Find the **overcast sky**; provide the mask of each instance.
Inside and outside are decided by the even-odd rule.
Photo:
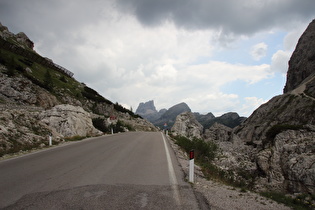
[[[117,102],[135,111],[139,103],[154,100],[157,109],[168,108],[181,102],[186,102],[194,112],[206,113],[211,112],[217,116],[227,112],[236,112],[243,116],[248,116],[260,105],[273,97],[282,93],[285,82],[289,59],[297,43],[298,39],[315,16],[315,0],[309,0],[65,0],[0,0],[0,22],[13,33],[24,32],[35,44],[35,50],[43,56],[50,58],[56,63],[73,72],[76,79],[85,83],[113,102]]]

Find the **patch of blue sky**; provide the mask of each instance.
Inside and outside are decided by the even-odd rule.
[[[241,80],[237,80],[229,83],[225,85],[220,90],[227,94],[236,94],[241,99],[243,99],[247,97],[256,97],[264,100],[265,101],[269,100],[274,96],[282,94],[285,83],[285,77],[280,73],[275,73],[273,77],[266,79],[260,81],[253,84],[250,84],[245,81]]]
[[[271,64],[271,59],[274,54],[279,50],[283,50],[283,41],[287,33],[282,31],[276,31],[278,32],[273,32],[258,34],[252,37],[242,39],[235,43],[231,46],[227,48],[221,48],[213,53],[211,60],[226,62],[232,64],[257,65],[264,64]],[[266,55],[259,60],[255,60],[251,55],[251,51],[252,47],[259,43],[266,43],[267,47]],[[204,57],[194,62],[206,62],[206,57]]]

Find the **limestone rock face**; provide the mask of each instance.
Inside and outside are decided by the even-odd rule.
[[[24,48],[28,48],[32,50],[33,50],[34,46],[34,43],[29,39],[25,33],[21,32],[17,34],[16,35],[9,31],[7,27],[2,25],[0,22],[0,37],[6,40],[9,39],[16,39],[16,40],[18,43],[18,45]]]
[[[9,153],[13,153],[18,152],[21,150],[28,150],[37,147],[42,147],[48,144],[48,135],[52,132],[50,128],[46,125],[38,120],[38,115],[43,109],[39,107],[17,106],[5,106],[1,105],[0,108],[0,156]],[[54,135],[53,142],[57,142],[61,141],[59,134],[55,132]]]
[[[200,139],[203,131],[203,126],[195,119],[194,115],[190,112],[184,112],[176,117],[176,120],[171,130],[172,131],[174,135],[178,135],[183,136],[189,138],[193,138],[195,137]]]
[[[214,123],[210,128],[205,130],[204,135],[205,140],[210,141],[229,141],[232,131],[232,129],[228,127],[218,123]]]
[[[281,125],[292,125],[301,126],[309,124],[314,125],[315,123],[315,118],[314,114],[315,110],[315,98],[308,97],[303,94],[288,94],[277,96],[273,98],[267,103],[262,105],[242,124],[235,129],[235,133],[242,139],[247,142],[253,142],[257,144],[262,144],[263,141],[265,141],[267,132],[274,126]]]
[[[315,43],[315,20],[313,20],[302,35],[299,40],[295,50],[292,55],[289,62],[289,67],[287,75],[287,81],[284,90],[284,94],[296,88],[301,84],[302,84],[305,79],[311,75],[314,75],[315,71],[315,48],[314,50]]]
[[[2,94],[4,100],[8,100],[11,102],[23,103],[29,105],[39,105],[45,108],[49,108],[59,104],[59,103],[55,96],[54,96],[47,91],[35,85],[29,80],[23,77],[19,77],[11,78],[4,74],[0,73],[0,97]]]
[[[83,110],[83,108],[70,105],[57,105],[51,109],[42,112],[39,117],[42,123],[44,123],[48,126],[54,129],[65,137],[82,136],[93,136],[103,134],[99,130],[95,129],[92,122],[91,117],[89,113]]]
[[[34,43],[29,39],[25,33],[21,32],[16,35],[17,39],[17,41],[25,45],[29,48],[32,49],[34,48]]]
[[[288,130],[277,135],[274,140],[274,147],[265,148],[256,155],[258,168],[263,172],[267,179],[260,179],[261,184],[267,186],[271,189],[276,189],[280,191],[287,191],[292,193],[301,192],[306,192],[315,193],[315,148],[314,144],[315,134],[315,130],[309,130]]]

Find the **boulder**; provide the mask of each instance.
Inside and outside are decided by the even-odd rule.
[[[52,128],[65,137],[84,136],[90,136],[101,135],[102,133],[94,127],[92,121],[91,117],[89,113],[83,110],[83,108],[70,105],[66,104],[67,105],[58,105],[49,110],[43,111],[39,116],[41,122]]]
[[[176,120],[172,128],[171,129],[172,133],[175,135],[183,136],[191,139],[192,138],[203,138],[201,137],[203,130],[203,126],[199,123],[191,112],[184,112],[176,117]]]

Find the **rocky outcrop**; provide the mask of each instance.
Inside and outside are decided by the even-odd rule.
[[[297,95],[293,94],[285,94],[283,95],[274,97],[267,103],[262,105],[256,110],[253,113],[246,121],[235,129],[235,133],[242,139],[246,142],[252,142],[256,144],[262,144],[267,138],[267,134],[274,126],[289,125],[300,127],[308,124],[315,125],[314,109],[315,105],[315,100],[302,94]]]
[[[172,128],[171,129],[173,135],[183,136],[191,139],[196,138],[202,139],[201,138],[201,137],[203,130],[203,126],[195,119],[194,115],[190,112],[184,112],[176,117],[176,120]]]
[[[232,129],[226,126],[219,123],[214,123],[210,128],[205,130],[204,135],[204,139],[207,141],[222,141],[224,142],[229,141],[230,137],[231,137]]]
[[[20,32],[17,34],[16,35],[10,32],[6,26],[3,26],[0,22],[0,37],[4,39],[4,40],[13,39],[17,40],[17,43],[15,43],[21,47],[26,48],[33,50],[34,46],[34,43],[29,39],[25,33],[21,32]]]
[[[0,156],[9,153],[19,152],[21,150],[28,150],[34,148],[42,147],[48,144],[48,135],[52,132],[50,128],[45,124],[41,122],[38,118],[39,113],[43,111],[43,109],[39,107],[23,106],[1,105],[0,108]],[[61,135],[55,132],[53,140],[54,143],[61,141]]]
[[[34,47],[34,43],[29,39],[25,33],[21,32],[16,35],[17,41],[27,46],[28,48],[33,49]]]
[[[284,89],[284,93],[286,93],[293,90],[303,83],[305,79],[312,75],[314,76],[315,62],[315,52],[314,48],[315,44],[315,19],[309,25],[306,30],[302,35],[299,40],[297,45],[290,59],[289,63],[289,67],[287,75],[287,79],[286,84]]]
[[[266,103],[262,105],[247,119],[239,126],[233,129],[229,138],[226,135],[225,129],[217,126],[219,131],[214,129],[206,136],[211,140],[216,141],[219,145],[222,153],[219,158],[215,161],[218,167],[228,171],[233,171],[234,175],[234,179],[243,179],[244,182],[250,183],[255,190],[260,191],[264,191],[268,190],[289,193],[315,193],[315,147],[313,146],[315,142],[315,100],[314,96],[315,84],[315,79],[314,75],[315,69],[313,55],[315,47],[314,35],[315,29],[315,21],[313,21],[302,35],[290,60],[286,86],[283,95],[276,96]]]
[[[315,132],[315,128],[307,128],[309,129],[289,130],[279,133],[275,138],[272,143],[256,154],[256,160],[259,170],[263,173],[264,177],[262,177],[257,181],[262,185],[272,190],[283,191],[292,193],[301,192],[308,192],[314,194],[315,192],[315,145],[314,147]]]
[[[70,105],[57,105],[51,109],[42,112],[39,116],[40,121],[57,132],[65,137],[82,136],[90,136],[101,135],[102,133],[98,130],[94,128],[90,114],[82,109],[81,107],[77,107]]]
[[[60,103],[55,96],[51,94],[47,91],[45,89],[41,88],[33,83],[28,79],[24,77],[10,77],[0,72],[0,97],[5,101],[9,103],[15,103],[40,106],[44,108],[50,108]]]

